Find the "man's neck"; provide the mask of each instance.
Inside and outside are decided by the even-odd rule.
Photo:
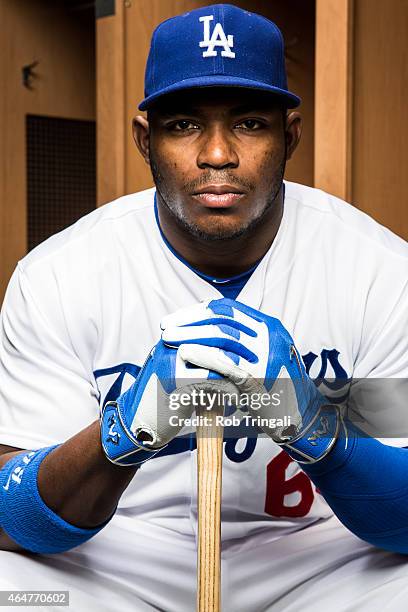
[[[217,241],[210,241],[202,240],[190,234],[180,225],[174,222],[174,218],[157,193],[157,200],[158,216],[161,230],[173,249],[183,257],[191,266],[204,274],[220,278],[227,278],[244,272],[253,266],[263,257],[270,247],[278,231],[283,216],[283,184],[272,205],[268,209],[258,225],[252,230],[241,237]]]

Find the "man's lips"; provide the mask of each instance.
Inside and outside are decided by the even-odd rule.
[[[211,208],[227,208],[233,206],[244,194],[243,192],[238,190],[237,188],[230,185],[209,185],[198,190],[192,194],[194,198],[200,201],[205,206]]]

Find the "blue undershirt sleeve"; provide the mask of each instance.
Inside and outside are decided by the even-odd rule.
[[[380,548],[400,553],[408,554],[408,449],[388,446],[373,438],[368,437],[352,424],[346,423],[349,438],[346,446],[344,438],[338,439],[332,451],[323,459],[317,463],[301,466],[319,489],[332,510],[346,527],[360,538]]]

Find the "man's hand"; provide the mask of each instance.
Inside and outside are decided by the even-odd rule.
[[[179,348],[182,359],[203,368],[215,371],[229,379],[243,393],[249,396],[248,408],[252,415],[260,418],[261,427],[274,441],[296,451],[296,458],[300,460],[315,461],[328,452],[339,431],[339,416],[336,408],[328,407],[325,399],[308,376],[301,358],[290,335],[280,321],[234,300],[221,299],[201,303],[168,316],[162,322],[163,332],[162,337],[166,344]],[[256,395],[259,400],[259,394],[268,394],[271,400],[255,410],[251,405],[251,398]],[[286,424],[275,427],[268,426],[272,417],[283,420],[286,416]]]
[[[231,382],[219,375],[204,369],[187,367],[179,349],[170,347],[160,340],[150,352],[136,380],[130,388],[115,401],[108,402],[103,408],[101,416],[101,440],[104,451],[109,460],[119,465],[138,465],[151,458],[166,446],[179,432],[183,426],[183,420],[190,417],[195,409],[193,403],[188,401],[194,391],[204,390],[213,393],[217,390],[236,391]],[[177,402],[177,413],[171,402],[171,396],[176,398],[182,395],[187,401]],[[170,419],[175,415],[177,419]]]

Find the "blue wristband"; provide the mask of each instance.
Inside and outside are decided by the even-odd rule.
[[[11,538],[22,547],[32,552],[41,553],[56,553],[66,551],[83,543],[100,531],[107,523],[92,529],[83,529],[70,524],[57,515],[45,504],[40,495],[37,485],[37,478],[40,465],[43,460],[57,445],[33,451],[29,451],[15,456],[6,463],[0,471],[0,526],[7,534]]]

